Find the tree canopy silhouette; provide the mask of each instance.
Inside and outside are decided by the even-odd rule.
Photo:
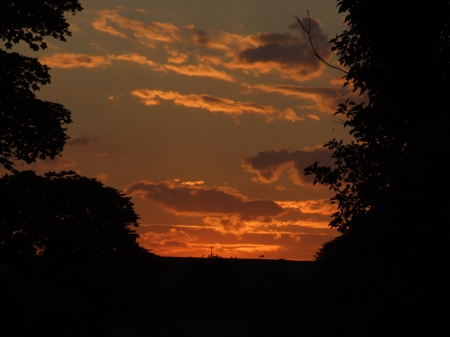
[[[8,52],[0,47],[0,162],[7,170],[13,170],[14,160],[32,163],[38,159],[53,158],[61,153],[67,138],[65,125],[72,122],[70,112],[60,104],[41,100],[37,98],[34,92],[40,89],[40,86],[50,83],[49,67],[41,64],[38,59],[24,56],[14,52]],[[64,16],[65,12],[75,13],[83,9],[77,0],[45,0],[41,1],[27,0],[0,0],[0,38],[4,43],[5,49],[11,49],[13,45],[22,41],[28,44],[33,51],[48,48],[44,39],[47,35],[65,42],[65,36],[70,36],[69,26]]]
[[[136,241],[138,236],[132,227],[138,227],[138,217],[134,211],[132,202],[120,192],[110,187],[106,187],[99,181],[78,175],[73,172],[47,173],[43,176],[36,175],[33,171],[23,171],[12,175],[6,175],[0,179],[0,210],[1,236],[0,256],[13,258],[24,255],[29,256],[40,255],[44,256],[69,257],[79,258],[84,256],[91,258],[106,256],[110,257],[132,255],[146,250],[139,247]]]
[[[448,206],[448,183],[443,183],[443,179],[448,175],[445,163],[448,157],[449,123],[447,96],[450,91],[450,6],[448,1],[435,1],[424,8],[423,4],[403,1],[395,4],[387,0],[363,2],[354,0],[340,0],[338,4],[339,12],[347,14],[345,21],[350,28],[330,41],[335,45],[331,48],[338,54],[340,65],[348,69],[345,86],[351,84],[353,90],[365,95],[365,103],[357,104],[348,100],[339,105],[336,114],[341,116],[354,140],[347,144],[340,140],[333,139],[324,146],[332,151],[336,166],[332,168],[315,163],[305,169],[305,173],[315,175],[315,182],[329,186],[336,194],[331,200],[339,206],[330,225],[343,233],[359,226],[367,226],[371,223],[379,228],[388,221],[390,228],[398,225],[409,227],[421,222],[422,229],[441,219],[442,213]]]

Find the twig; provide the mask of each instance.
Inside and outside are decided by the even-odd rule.
[[[311,20],[309,12],[309,10],[307,10],[308,16],[308,23],[309,25],[307,30],[305,26],[304,26],[298,16],[294,15],[294,18],[298,21],[302,28],[308,35],[311,47],[312,47],[313,51],[311,54],[315,56],[321,61],[330,67],[341,71],[345,73],[346,74],[348,74],[348,72],[338,67],[332,65],[327,62],[319,55],[314,46],[312,41],[311,34]]]

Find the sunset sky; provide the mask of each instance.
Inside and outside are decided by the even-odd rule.
[[[343,15],[337,13],[336,0],[236,0],[222,1],[200,0],[88,0],[80,2],[86,10],[68,18],[73,34],[65,43],[48,39],[48,50],[32,52],[21,44],[12,50],[40,59],[51,68],[52,83],[38,93],[38,98],[64,104],[71,111],[74,123],[69,125],[68,133],[70,137],[62,156],[53,161],[43,161],[18,168],[32,169],[38,172],[72,170],[89,177],[93,177],[131,196],[140,219],[140,244],[163,256],[207,256],[213,246],[213,253],[224,257],[286,259],[310,260],[321,245],[338,234],[327,226],[333,209],[328,200],[333,194],[326,188],[312,185],[312,178],[302,174],[304,168],[316,161],[331,163],[330,153],[322,149],[323,144],[334,138],[348,139],[348,135],[333,112],[338,103],[352,97],[351,90],[342,87],[342,72],[327,67],[312,56],[308,38],[292,15],[304,17],[309,8],[314,45],[321,56],[337,66],[336,57],[331,54],[329,40],[344,30]]]

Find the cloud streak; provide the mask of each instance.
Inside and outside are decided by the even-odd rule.
[[[49,57],[40,58],[40,62],[47,65],[51,68],[80,68],[78,67],[93,68],[107,66],[111,64],[108,58],[103,56],[95,56],[84,54],[58,53],[56,53]]]
[[[230,99],[212,96],[205,94],[200,95],[194,94],[185,95],[171,91],[152,90],[146,89],[142,89],[132,91],[133,96],[140,98],[143,103],[148,106],[160,104],[160,100],[166,100],[173,101],[174,104],[188,107],[205,109],[213,113],[217,113],[219,112],[235,116],[241,115],[244,113],[252,113],[265,116],[269,122],[275,119],[282,119],[290,121],[298,121],[303,119],[298,117],[292,109],[288,109],[281,111],[276,110],[274,107],[262,105],[252,102],[237,102]]]
[[[283,95],[313,101],[319,111],[332,114],[336,112],[336,107],[347,98],[357,99],[357,96],[349,90],[345,88],[313,88],[290,85],[255,85],[254,88],[265,92],[282,94]]]
[[[292,209],[297,210],[303,213],[312,214],[318,214],[327,216],[331,216],[335,212],[337,211],[337,204],[331,204],[329,199],[318,199],[314,200],[294,201],[274,201],[284,209]]]
[[[249,199],[236,191],[232,189],[223,187],[209,187],[194,185],[181,185],[167,181],[156,183],[145,181],[141,181],[132,184],[126,188],[126,194],[139,195],[145,199],[154,203],[168,212],[179,215],[200,216],[210,216],[233,215],[239,216],[240,219],[259,219],[267,221],[274,217],[283,213],[282,207],[270,200]]]
[[[108,26],[108,22],[116,25],[123,29],[130,30],[136,38],[168,43],[169,42],[180,41],[179,29],[174,25],[170,23],[154,22],[147,24],[137,21],[128,19],[120,15],[118,10],[102,10],[97,12],[98,16],[92,23],[93,27],[98,30],[116,36],[123,38],[127,37],[124,33],[119,31],[111,26]]]
[[[201,65],[190,65],[182,66],[168,65],[164,65],[164,68],[175,72],[179,74],[190,76],[209,77],[230,82],[235,82],[234,78],[230,75],[223,71],[220,71],[208,65],[199,64]]]

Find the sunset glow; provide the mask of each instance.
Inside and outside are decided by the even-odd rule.
[[[37,93],[40,99],[61,103],[72,112],[73,122],[68,129],[69,139],[62,157],[19,166],[20,170],[32,169],[38,172],[70,170],[99,180],[130,195],[140,217],[139,244],[162,256],[207,256],[213,246],[213,253],[224,257],[253,258],[311,260],[318,247],[338,234],[327,226],[336,207],[328,201],[332,194],[328,189],[313,184],[313,177],[303,175],[303,169],[316,161],[332,165],[331,153],[322,147],[330,138],[347,139],[347,134],[333,114],[337,105],[348,98],[356,99],[350,89],[342,87],[342,73],[327,67],[311,54],[309,39],[292,16],[303,16],[310,10],[313,41],[319,54],[330,63],[336,64],[336,56],[332,55],[328,41],[345,28],[342,16],[337,14],[335,0],[229,1],[122,1],[93,0],[81,2],[85,10],[68,18],[73,35],[64,43],[49,39],[47,50],[32,52],[24,45],[19,45],[16,51],[37,58],[51,68],[52,82]]]

